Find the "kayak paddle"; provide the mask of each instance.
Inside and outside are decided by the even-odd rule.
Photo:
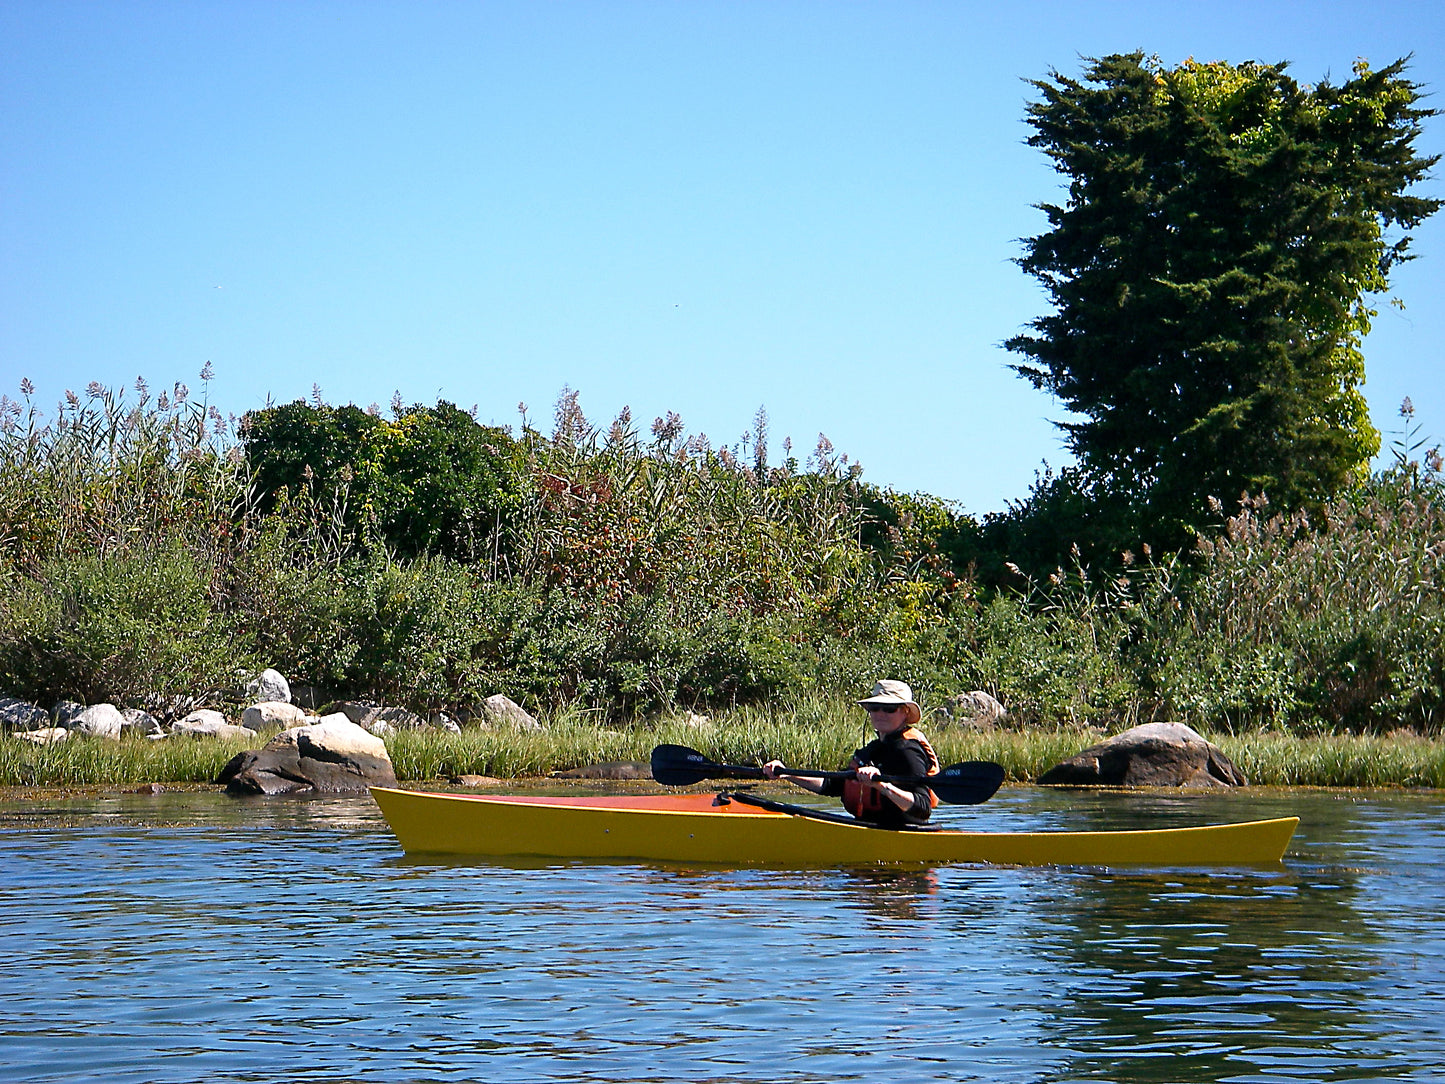
[[[970,761],[944,767],[939,774],[922,779],[911,777],[880,776],[880,780],[913,786],[924,781],[942,802],[953,804],[978,804],[993,796],[1005,777],[1005,770],[998,764],[982,761]],[[698,751],[684,746],[663,744],[654,748],[651,758],[651,771],[655,781],[666,786],[684,786],[710,779],[765,779],[761,767],[715,763]],[[850,779],[856,777],[854,771],[832,771],[785,769],[779,774],[828,779]]]

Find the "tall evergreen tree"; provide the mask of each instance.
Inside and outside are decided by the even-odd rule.
[[[1025,358],[1014,370],[1060,398],[1077,417],[1062,423],[1084,486],[1120,529],[1113,538],[1182,543],[1204,514],[1209,496],[1231,503],[1247,490],[1284,507],[1306,506],[1335,492],[1364,470],[1380,444],[1359,387],[1365,377],[1361,345],[1373,315],[1369,299],[1387,288],[1390,268],[1407,257],[1408,232],[1441,206],[1440,201],[1405,194],[1439,159],[1417,156],[1413,145],[1430,110],[1419,106],[1419,87],[1403,77],[1404,60],[1375,73],[1360,61],[1349,81],[1303,86],[1285,74],[1286,64],[1186,62],[1170,69],[1138,52],[1091,60],[1081,81],[1058,74],[1033,83],[1043,97],[1029,106],[1030,144],[1044,150],[1070,182],[1064,205],[1043,204],[1051,229],[1026,241],[1021,265],[1046,286],[1054,309],[1006,345]]]

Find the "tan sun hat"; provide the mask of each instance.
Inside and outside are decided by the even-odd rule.
[[[921,718],[921,707],[914,701],[912,691],[909,685],[901,681],[886,679],[876,682],[868,697],[856,702],[861,706],[872,704],[887,704],[904,705],[912,709],[909,713],[914,724]]]

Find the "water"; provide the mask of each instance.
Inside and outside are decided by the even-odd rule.
[[[1445,870],[1445,795],[1263,791],[1199,797],[1095,795],[1016,789],[974,809],[948,809],[950,820],[979,827],[1134,826],[1299,814],[1304,821],[1282,868],[1212,870],[946,868],[801,871],[404,859],[369,799],[235,801],[210,792],[0,803],[0,1081],[331,1081],[1039,1081],[1439,1081],[1445,1074]]]

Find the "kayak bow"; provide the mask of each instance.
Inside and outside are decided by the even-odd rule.
[[[405,853],[492,856],[536,856],[563,859],[616,859],[744,865],[824,866],[875,863],[937,864],[954,862],[1017,865],[1136,865],[1199,866],[1279,863],[1299,821],[1293,817],[1224,825],[1121,831],[981,832],[940,829],[926,832],[895,831],[794,815],[735,802],[717,806],[710,794],[584,797],[534,797],[432,793],[373,787],[371,792]]]

